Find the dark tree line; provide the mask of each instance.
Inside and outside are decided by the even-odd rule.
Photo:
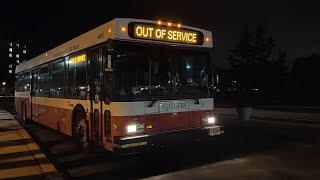
[[[312,98],[316,101],[320,100],[320,56],[315,54],[311,55],[297,58],[294,63],[293,66],[291,76],[291,81],[292,81],[291,85],[292,93],[297,96],[301,95],[303,95],[299,97],[307,97]]]
[[[306,57],[297,58],[294,62],[292,70],[290,72],[287,66],[287,53],[283,50],[279,49],[275,49],[275,41],[271,36],[267,34],[262,26],[259,26],[251,32],[247,26],[241,34],[239,42],[232,51],[228,59],[230,63],[231,67],[230,73],[233,80],[237,80],[238,84],[238,88],[248,92],[251,89],[259,89],[263,97],[267,99],[275,98],[279,101],[287,101],[291,99],[294,102],[293,98],[299,97],[304,100],[311,99],[316,97],[319,98],[320,90],[320,85],[319,81],[320,77],[320,57],[317,55],[313,55]]]

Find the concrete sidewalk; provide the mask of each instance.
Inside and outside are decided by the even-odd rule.
[[[314,123],[320,123],[320,110],[319,113],[311,113],[297,112],[283,111],[269,110],[253,109],[251,116],[251,120],[261,120],[261,119],[265,120],[269,119],[270,120],[281,120],[289,122],[295,122]],[[234,108],[215,108],[215,111],[219,116],[232,118],[236,118],[236,109]]]
[[[0,179],[10,179],[8,178],[17,179],[61,179],[56,176],[57,172],[56,168],[53,165],[47,158],[45,154],[41,151],[38,145],[34,142],[32,138],[28,133],[10,113],[4,110],[0,110]]]

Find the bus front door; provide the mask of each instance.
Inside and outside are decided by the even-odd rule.
[[[102,93],[101,88],[101,84],[102,79],[101,75],[102,67],[102,53],[101,48],[97,47],[98,48],[92,49],[89,53],[88,51],[88,56],[90,63],[90,89],[91,93],[90,97],[91,103],[90,101],[91,107],[91,136],[93,143],[97,143],[102,141],[102,110],[102,106],[101,102],[102,98],[101,93]]]

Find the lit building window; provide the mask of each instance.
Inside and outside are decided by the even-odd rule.
[[[18,60],[16,60],[16,63],[19,64],[21,62]]]
[[[9,64],[9,68],[12,68],[12,64]]]
[[[9,48],[9,52],[12,52],[12,48]]]
[[[13,43],[9,43],[10,47],[12,47]]]
[[[16,43],[16,47],[19,47],[21,45],[17,44]]]
[[[26,45],[24,45],[24,48],[26,48]]]
[[[10,75],[12,72],[12,70],[9,70]]]
[[[19,54],[16,54],[16,58],[19,58],[20,57]]]
[[[9,57],[12,57],[12,54],[10,52]]]
[[[26,54],[26,50],[24,48],[23,53],[24,54]]]

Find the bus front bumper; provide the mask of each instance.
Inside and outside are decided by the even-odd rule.
[[[210,127],[191,129],[175,131],[157,133],[153,134],[146,134],[133,136],[119,137],[115,137],[114,142],[114,152],[122,154],[126,154],[140,152],[144,150],[147,150],[154,147],[161,146],[167,146],[184,143],[189,143],[193,140],[206,139],[223,134],[224,130],[222,126],[210,126]]]

